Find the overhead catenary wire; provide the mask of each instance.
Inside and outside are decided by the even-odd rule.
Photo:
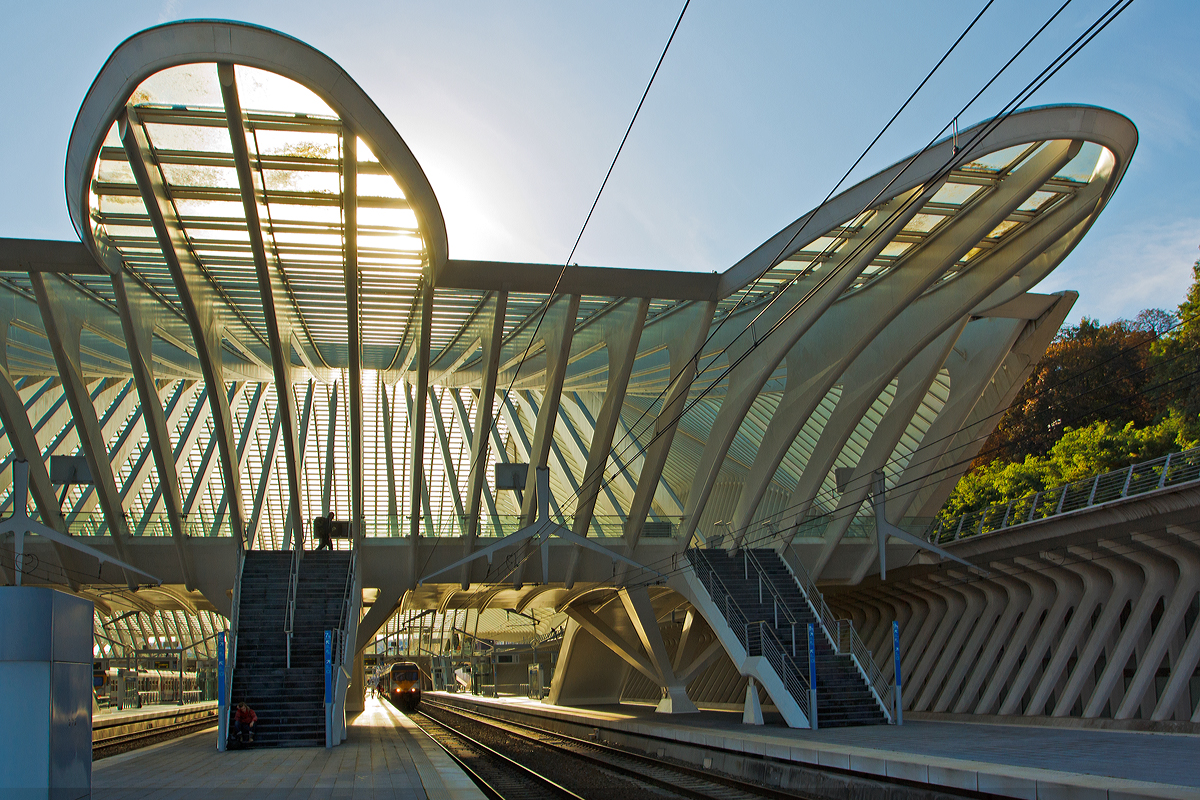
[[[757,527],[758,534],[743,538],[741,547],[749,547],[776,539],[782,533],[770,525],[770,519],[753,521],[737,529],[729,529],[726,535],[746,534]],[[860,504],[852,507],[839,508],[808,517],[800,525],[825,520],[827,524],[857,516]],[[930,476],[928,475],[911,481],[895,485],[888,493],[889,501],[903,499],[923,489]],[[1159,384],[1127,395],[1124,399],[1150,393],[1200,374],[1200,367]],[[668,556],[646,564],[647,568],[654,569],[676,561],[679,553],[675,552]],[[957,461],[931,473],[946,472],[971,464],[972,458]],[[664,578],[678,573],[681,568],[676,567],[665,570],[657,570]],[[779,511],[773,517],[802,509],[800,504]],[[1084,416],[1117,404],[1119,400],[1079,415]],[[649,580],[639,579],[640,583],[648,585],[661,580],[657,577]],[[1200,351],[1199,347],[1189,352]]]
[[[1016,107],[1035,92],[1067,64],[1102,31],[1129,6],[1133,4],[1133,0],[1117,0],[1094,22],[1066,48],[1052,60],[1047,67],[1023,87],[1014,98],[1014,100],[1007,103],[1001,113],[996,115],[973,136],[970,143],[966,144],[962,150],[969,154],[974,146],[1005,120],[1015,112]],[[727,366],[715,380],[694,399],[686,405],[671,421],[671,425],[679,421],[691,408],[695,408],[696,403],[709,391],[729,374],[736,365],[746,357],[753,350],[761,345],[762,341],[774,331],[779,330],[780,323],[776,323],[763,339],[755,337],[755,342],[737,361]],[[1018,55],[1026,49],[1032,42],[1069,4],[1070,0],[1067,0],[1042,26],[1025,44],[1019,51]],[[972,100],[972,102],[982,94],[986,87],[994,83],[1000,73],[997,73],[985,86],[984,90],[980,90]],[[640,447],[637,452],[642,452],[660,436],[657,432],[651,440],[645,445]],[[796,313],[804,299],[795,305],[787,314]],[[1005,70],[1016,58],[1015,54],[1001,70]],[[956,160],[952,157],[942,169],[946,169],[950,165]],[[907,164],[911,164],[917,156],[913,156]],[[599,480],[606,481],[606,477],[601,475]],[[522,561],[532,557],[531,552]],[[630,432],[631,444],[635,441]]]
[[[625,131],[569,253],[558,273],[553,286],[540,310],[534,329],[528,340],[503,396],[509,397],[522,368],[527,360],[567,270],[573,262],[575,254],[627,141],[683,20],[692,0],[685,1],[670,34]],[[468,474],[477,467],[477,459],[487,453],[490,448],[488,441],[491,431],[484,431],[485,442],[479,451],[480,455],[472,459]],[[495,398],[480,397],[478,401],[495,403]],[[492,424],[497,425],[494,418]]]
[[[983,140],[987,135],[1012,114],[1021,103],[1039,89],[1063,67],[1068,63],[1134,1],[1132,0],[1118,0],[1102,13],[1098,19],[1094,22],[1056,57],[1051,63],[1029,82],[1017,94],[1002,110],[975,132],[969,143],[961,148],[969,155],[974,145]],[[770,335],[778,330],[783,321],[796,312],[812,293],[796,304],[761,338],[756,336],[754,342],[741,357],[722,370],[719,376],[684,407],[664,428],[669,429],[684,416],[710,391]],[[977,100],[1036,38],[1040,35],[1067,6],[1072,0],[1066,0],[1054,13],[1006,64],[987,83],[964,108],[964,110]],[[637,444],[640,454],[662,434],[656,433],[644,446],[638,442],[631,429],[626,435],[631,441],[622,452],[615,454],[619,457],[631,446]],[[949,168],[957,159],[953,157],[942,167],[948,174]],[[728,344],[709,361],[710,365],[722,353],[728,349]],[[909,159],[905,169],[912,163],[922,150]],[[781,291],[773,297],[768,306],[781,296]],[[611,480],[601,475],[600,480],[604,482]],[[756,319],[763,315],[761,310]],[[945,127],[938,135],[945,133]],[[693,358],[699,358],[699,352]],[[887,187],[878,194],[883,194]]]
[[[1134,1],[1118,0],[1032,80],[996,115],[974,134],[962,150],[970,154],[972,148],[1012,114],[1021,103],[1035,92]],[[822,280],[801,298],[761,337],[757,336],[738,358],[728,364],[712,382],[686,403],[684,408],[663,427],[668,430],[693,408],[743,361],[788,319],[793,315],[836,273],[832,270]],[[979,98],[982,94],[1048,26],[1072,0],[1066,0],[1022,47],[964,107],[964,111]],[[631,440],[618,453],[614,446],[615,457],[622,458],[630,447],[637,446],[639,455],[662,434],[656,432],[644,446],[637,441],[636,427],[647,414],[644,410],[634,425],[630,426],[624,438]],[[903,169],[865,207],[870,208],[919,156],[932,145],[931,143],[908,159]],[[753,325],[780,296],[790,282],[779,290],[739,336],[751,329]],[[839,267],[848,263],[855,255],[872,242],[874,236],[865,240],[844,259]],[[940,179],[943,173],[947,174],[959,157],[953,156],[942,165],[934,179]],[[732,346],[732,342],[716,352],[709,361],[710,366]],[[876,235],[886,228],[886,224],[876,229]],[[669,385],[656,399],[660,399],[669,389]],[[899,208],[893,214],[903,213],[905,208]],[[949,126],[949,122],[938,135],[942,135]],[[790,241],[782,250],[790,248]],[[693,358],[699,358],[699,350]],[[707,366],[697,372],[707,370]]]

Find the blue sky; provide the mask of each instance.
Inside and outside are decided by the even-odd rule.
[[[561,262],[566,256],[683,2],[583,2],[206,2],[160,1],[113,3],[28,3],[7,10],[0,51],[6,113],[0,128],[9,161],[10,190],[0,195],[0,236],[72,238],[63,198],[63,158],[74,115],[94,75],[120,40],[145,27],[176,19],[207,17],[238,19],[273,27],[308,42],[341,63],[377,102],[420,160],[444,208],[452,257]],[[722,271],[774,232],[819,202],[984,2],[722,2],[694,0],[574,260],[585,265]],[[1031,100],[1030,104],[1074,102],[1106,106],[1129,116],[1140,129],[1140,145],[1122,185],[1088,237],[1039,289],[1081,292],[1073,317],[1131,317],[1144,307],[1174,308],[1185,292],[1200,243],[1200,72],[1194,63],[1200,4],[1190,0],[1139,0]],[[999,0],[850,180],[862,178],[920,148],[1059,5],[1055,3]],[[995,112],[1110,3],[1076,0],[961,121],[965,127]]]

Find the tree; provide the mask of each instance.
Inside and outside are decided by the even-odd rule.
[[[1152,348],[1152,356],[1156,364],[1155,385],[1157,398],[1161,404],[1182,414],[1185,418],[1194,419],[1200,412],[1200,259],[1193,264],[1193,281],[1185,298],[1178,308],[1178,325],[1159,339]]]
[[[1105,421],[1121,427],[1131,421],[1140,427],[1154,420],[1163,409],[1143,393],[1154,377],[1150,369],[1150,344],[1155,333],[1125,319],[1102,325],[1097,320],[1085,317],[1078,325],[1064,328],[1055,339],[982,450],[976,462],[977,466],[996,460],[1011,463],[1022,462],[1027,455],[1046,456],[1068,426],[1079,428],[1098,421]]]

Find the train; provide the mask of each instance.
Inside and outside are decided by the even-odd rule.
[[[182,679],[178,671],[142,668],[135,670],[96,666],[93,672],[93,690],[99,705],[103,707],[126,708],[165,703],[198,702],[205,698],[204,675],[199,675],[194,671],[184,672]]]
[[[406,661],[394,663],[377,676],[377,691],[404,712],[414,712],[420,704],[422,676],[418,666],[415,662]]]

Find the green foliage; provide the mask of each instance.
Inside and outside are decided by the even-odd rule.
[[[1200,419],[1172,412],[1155,424],[1138,428],[1131,422],[1120,428],[1104,420],[1081,428],[1067,428],[1046,456],[1027,455],[1021,462],[991,461],[975,469],[961,480],[939,515],[946,522],[968,511],[978,510],[995,503],[1008,502],[1045,489],[1077,481],[1087,477],[1197,446],[1200,435]]]
[[[1143,310],[1134,321],[1120,320],[1104,325],[1088,318],[1060,332],[975,460],[972,470],[960,481],[938,516],[945,520],[1001,502],[1192,447],[1200,443],[1200,259],[1193,266],[1193,283],[1175,315],[1158,309]]]

